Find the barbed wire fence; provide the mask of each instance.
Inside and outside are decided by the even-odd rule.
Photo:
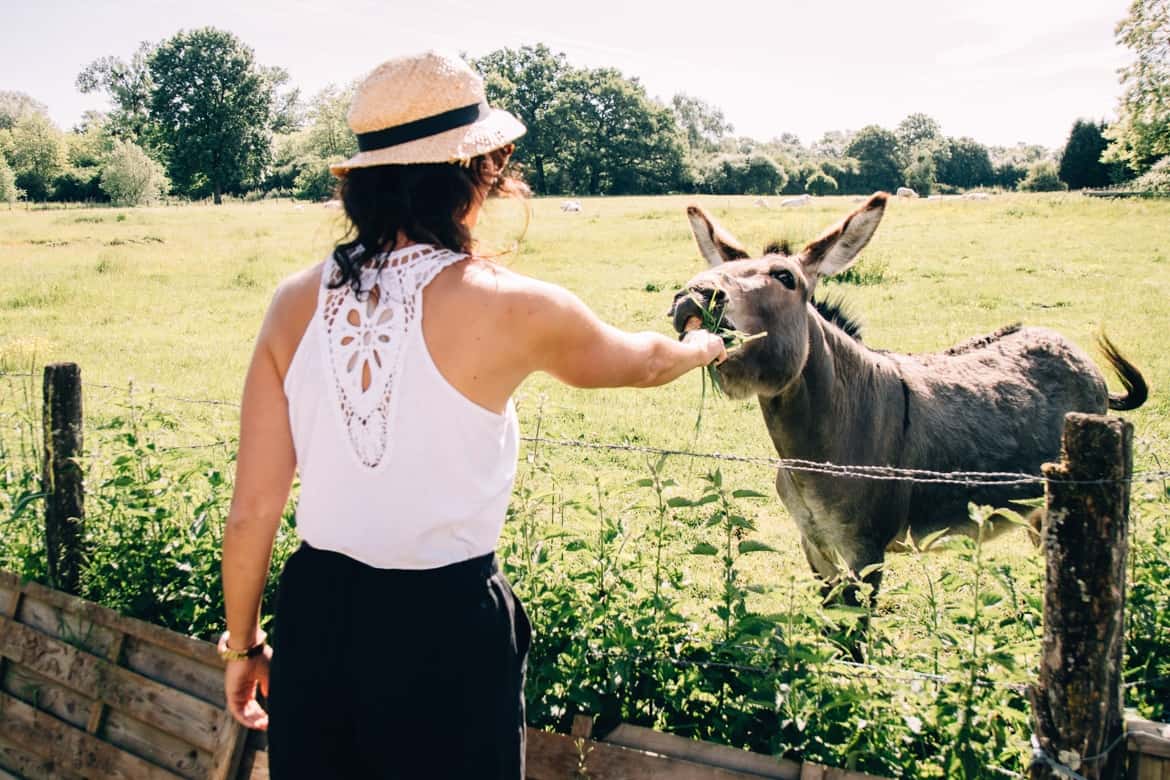
[[[854,479],[907,482],[921,484],[947,484],[971,487],[1043,485],[1053,480],[1042,475],[1017,472],[975,471],[945,471],[877,465],[843,464],[794,458],[767,457],[720,452],[706,452],[677,448],[667,448],[623,442],[601,442],[578,439],[551,438],[541,435],[538,428],[537,435],[521,435],[520,440],[526,443],[573,449],[630,453],[752,465],[805,473],[812,473]],[[171,395],[137,387],[133,383],[123,386],[87,382],[85,387],[127,393],[129,403],[142,400],[217,407],[239,410],[240,403],[232,400]],[[1170,470],[1156,469],[1133,473],[1128,482],[1133,483],[1170,482]],[[168,447],[167,451],[221,447],[233,445],[234,439],[226,438],[209,442]],[[557,404],[550,404],[542,399],[540,403],[541,411],[557,409],[580,414],[580,410]],[[1113,484],[1116,480],[1059,480],[1064,484]],[[32,372],[0,372],[0,378],[36,378]]]

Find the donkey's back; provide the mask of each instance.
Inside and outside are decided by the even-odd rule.
[[[1103,335],[1099,340],[1100,349],[1127,389],[1124,394],[1110,395],[1102,372],[1082,349],[1051,329],[1015,325],[935,354],[896,356],[908,390],[909,412],[904,466],[942,471],[1038,473],[1043,463],[1059,459],[1064,416],[1069,412],[1103,413],[1108,409],[1132,409],[1144,402],[1147,390],[1140,373]],[[1002,506],[1010,500],[1041,494],[1039,482],[1019,485],[973,486],[959,485],[917,485],[913,492],[908,516],[917,533],[954,523],[966,515],[967,502]]]

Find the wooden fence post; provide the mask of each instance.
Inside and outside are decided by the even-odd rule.
[[[77,460],[82,452],[83,433],[80,367],[72,362],[45,365],[43,392],[44,455],[42,484],[45,494],[45,534],[49,578],[54,587],[74,594],[78,592],[79,578],[83,562],[84,492],[81,467]]]
[[[1030,773],[1033,779],[1068,776],[1054,771],[1053,761],[1090,780],[1122,778],[1124,767],[1121,673],[1124,632],[1125,570],[1128,546],[1129,479],[1132,473],[1132,425],[1118,417],[1069,413],[1065,420],[1061,464],[1045,464],[1042,471],[1047,479],[1047,513],[1044,537],[1047,577],[1044,607],[1044,633],[1038,682],[1031,691],[1037,751]]]

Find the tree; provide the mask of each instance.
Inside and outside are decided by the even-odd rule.
[[[1123,163],[1136,175],[1148,170],[1156,160],[1170,154],[1170,0],[1133,0],[1128,14],[1116,27],[1117,42],[1133,50],[1136,56],[1135,62],[1120,71],[1123,90],[1118,109],[1118,120],[1107,129],[1106,136],[1110,140],[1106,160]]]
[[[722,137],[733,131],[733,127],[726,119],[722,111],[700,99],[692,97],[681,92],[672,98],[671,107],[678,125],[684,134],[691,153],[710,153],[716,150]]]
[[[1109,144],[1104,136],[1105,124],[1078,119],[1073,125],[1069,138],[1061,155],[1059,166],[1059,177],[1072,189],[1103,187],[1111,183],[1110,165],[1102,161],[1102,156]]]
[[[934,154],[938,182],[952,186],[966,189],[982,186],[989,186],[995,183],[995,173],[987,147],[968,137],[956,138],[947,138]]]
[[[19,120],[29,115],[38,114],[47,116],[48,107],[24,93],[12,91],[0,91],[0,130],[12,130]]]
[[[939,123],[931,117],[923,113],[913,113],[904,118],[894,131],[897,140],[898,152],[904,166],[909,166],[917,161],[918,155],[923,152],[931,154],[945,142]]]
[[[349,158],[358,152],[356,137],[348,126],[347,115],[356,87],[352,84],[344,89],[330,84],[317,93],[310,102],[308,113],[308,141],[312,153],[321,158],[337,157]]]
[[[102,169],[100,187],[115,205],[124,206],[146,205],[155,202],[167,186],[165,175],[160,165],[149,157],[141,148],[131,142],[119,141]]]
[[[1051,160],[1040,160],[1035,162],[1029,167],[1027,175],[1019,184],[1019,189],[1024,191],[1045,192],[1067,190],[1069,186],[1060,179],[1056,163]]]
[[[563,54],[551,52],[543,43],[533,47],[497,50],[471,63],[485,79],[485,91],[491,104],[515,114],[527,127],[527,132],[517,143],[515,161],[532,171],[532,186],[537,194],[550,193],[552,169],[563,164],[566,124],[551,119],[564,99],[563,80],[572,71]]]
[[[140,144],[148,143],[151,120],[151,101],[153,86],[149,60],[155,48],[152,43],[142,42],[128,62],[112,56],[103,57],[92,62],[83,69],[76,79],[76,87],[81,93],[104,92],[116,106],[109,116],[109,128],[112,136]]]
[[[870,125],[861,129],[848,144],[844,151],[844,156],[855,158],[858,163],[858,173],[844,178],[850,191],[866,193],[881,190],[894,191],[902,182],[902,167],[899,162],[897,137],[890,131],[875,125]]]
[[[20,198],[22,192],[17,188],[15,174],[6,161],[3,156],[0,156],[0,202],[6,203],[10,206]]]
[[[808,193],[819,196],[831,194],[836,192],[838,188],[837,180],[820,169],[811,174],[805,182],[805,189]]]
[[[53,191],[53,181],[63,171],[65,163],[65,152],[63,136],[47,116],[37,113],[25,115],[17,121],[11,132],[11,166],[15,173],[18,186],[23,189],[30,200],[40,201],[47,200]]]
[[[682,137],[671,110],[651,100],[637,79],[628,79],[614,69],[573,70],[562,79],[562,92],[547,116],[564,138],[561,150],[567,189],[592,194],[660,193],[679,188],[680,172],[686,170]]]
[[[210,192],[218,205],[224,192],[239,191],[258,180],[270,158],[270,129],[274,114],[273,72],[256,65],[252,50],[230,33],[209,27],[179,33],[160,44],[147,60],[152,84],[150,112],[173,184],[187,194],[196,196]]]
[[[916,159],[907,166],[903,173],[903,177],[907,186],[913,189],[919,194],[925,196],[930,195],[935,186],[937,174],[934,157],[925,150],[921,150]]]
[[[762,153],[757,152],[747,155],[721,155],[711,160],[704,173],[704,188],[708,191],[717,194],[744,194],[769,195],[778,193],[787,183],[787,174],[776,162]]]

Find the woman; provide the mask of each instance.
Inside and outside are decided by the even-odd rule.
[[[522,778],[524,741],[523,670],[531,628],[494,558],[515,471],[519,435],[511,395],[529,374],[542,370],[576,387],[656,386],[725,356],[721,339],[700,329],[679,342],[651,333],[628,334],[602,323],[573,294],[474,256],[471,234],[488,193],[518,189],[503,171],[523,126],[513,116],[486,106],[481,79],[459,59],[434,53],[387,61],[359,86],[348,118],[361,152],[335,169],[354,240],[339,245],[331,258],[282,282],[264,319],[245,383],[235,491],[224,537],[223,575],[228,630],[220,640],[228,705],[239,722],[269,732],[272,777]],[[276,653],[259,627],[259,610],[273,543],[295,470],[302,478],[296,526],[303,543],[282,571],[275,621]]]

